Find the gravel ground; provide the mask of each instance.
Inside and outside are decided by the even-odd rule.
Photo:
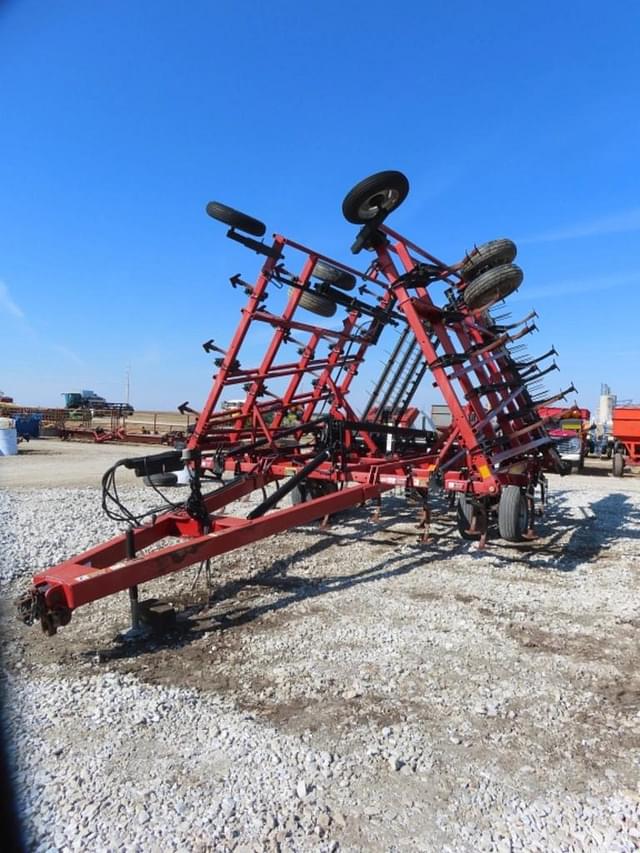
[[[126,643],[118,634],[127,627],[128,603],[124,593],[81,609],[54,639],[20,625],[5,608],[4,678],[17,787],[30,850],[196,851],[221,850],[630,851],[640,849],[640,682],[638,674],[638,564],[640,528],[640,479],[615,480],[602,469],[552,481],[552,499],[537,543],[507,547],[493,540],[485,552],[457,537],[454,517],[439,508],[432,545],[416,545],[415,510],[393,495],[384,500],[382,523],[375,524],[367,507],[336,520],[328,530],[306,526],[217,559],[210,600],[204,579],[191,570],[148,584],[142,592],[174,603],[180,610],[179,628],[169,636]],[[97,488],[29,488],[0,492],[1,578],[7,603],[24,588],[32,573],[116,533],[116,527],[101,515]],[[149,491],[127,485],[122,492],[132,502],[149,498]],[[246,515],[249,501],[236,508]]]

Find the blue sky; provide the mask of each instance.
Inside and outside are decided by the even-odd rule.
[[[57,404],[63,391],[87,386],[113,399],[122,399],[126,366],[131,364],[131,401],[139,408],[170,408],[188,398],[197,407],[210,387],[212,364],[199,345],[208,338],[227,339],[235,326],[242,299],[226,282],[231,273],[254,278],[258,260],[224,238],[224,229],[203,213],[207,200],[219,199],[263,219],[269,227],[349,262],[354,229],[340,215],[344,193],[366,174],[390,167],[404,171],[412,182],[410,196],[388,223],[451,263],[474,244],[502,235],[516,239],[526,280],[511,302],[515,316],[536,307],[541,331],[530,343],[535,354],[557,345],[562,371],[548,383],[551,389],[575,380],[581,404],[594,408],[602,381],[622,398],[638,398],[640,270],[635,249],[640,231],[639,159],[640,9],[632,2],[561,4],[378,2],[169,3],[164,0],[94,3],[77,0],[4,0],[0,14],[0,388],[24,403]]]

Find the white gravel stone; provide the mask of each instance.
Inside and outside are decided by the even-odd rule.
[[[639,688],[633,663],[637,655],[637,544],[640,533],[640,480],[583,476],[554,479],[548,526],[540,542],[519,550],[492,542],[483,554],[451,535],[451,516],[434,516],[435,544],[418,548],[409,542],[412,520],[401,502],[383,502],[383,527],[373,525],[365,508],[323,532],[313,525],[219,558],[209,624],[198,636],[123,648],[113,637],[128,624],[126,594],[78,610],[69,626],[50,639],[6,619],[4,674],[14,778],[30,850],[273,850],[431,850],[636,850],[640,836]],[[22,590],[32,574],[112,535],[119,529],[101,515],[96,488],[0,491],[0,576],[7,601]],[[193,571],[145,584],[143,592],[189,607]],[[149,498],[148,490],[128,486],[122,493],[135,503]],[[231,621],[240,612],[245,621],[221,629],[215,613]]]

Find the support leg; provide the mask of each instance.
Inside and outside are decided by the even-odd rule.
[[[129,596],[131,615],[131,630],[135,632],[139,631],[140,624],[139,611],[138,586],[134,586],[129,589]]]
[[[376,523],[380,522],[381,512],[381,507],[382,501],[381,496],[374,499],[374,510],[372,514],[372,520]]]

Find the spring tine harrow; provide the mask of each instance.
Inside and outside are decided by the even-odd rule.
[[[523,318],[508,325],[504,325],[500,323],[494,325],[494,330],[501,332],[507,331],[511,329],[516,328],[527,323],[533,319],[538,319],[537,311],[533,310]],[[503,315],[506,320],[512,315]],[[496,317],[497,321],[503,318]]]
[[[552,356],[557,356],[558,354],[557,350],[553,347],[545,353],[535,359],[531,359],[527,361],[516,362],[516,368],[521,369],[531,367]]]

